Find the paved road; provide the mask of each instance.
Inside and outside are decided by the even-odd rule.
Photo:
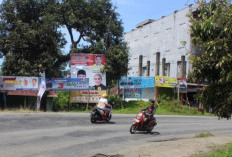
[[[172,138],[177,138],[191,136],[201,132],[224,132],[232,130],[232,121],[223,119],[219,120],[214,117],[197,117],[175,116],[157,116],[158,125],[155,128],[151,134],[140,133],[132,135],[129,133],[129,129],[135,115],[117,115],[113,114],[112,122],[109,124],[102,123],[96,124],[91,124],[89,119],[89,114],[78,113],[43,113],[21,114],[0,113],[0,157],[67,157],[92,156],[98,153],[109,154],[114,154],[121,149],[126,149],[130,147],[150,142],[166,140]]]

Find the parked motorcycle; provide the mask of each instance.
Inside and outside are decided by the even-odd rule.
[[[130,133],[133,134],[137,131],[147,131],[145,132],[150,133],[156,125],[157,124],[156,121],[155,117],[151,117],[153,118],[149,121],[149,123],[144,122],[144,120],[146,116],[147,113],[144,111],[140,112],[142,113],[137,114],[135,118],[134,117],[134,122],[132,124],[130,128]]]
[[[108,111],[99,109],[100,108],[94,107],[95,108],[91,111],[90,116],[91,118],[90,119],[91,123],[96,123],[96,121],[106,121],[104,122],[109,123],[110,119],[111,121],[112,115],[112,108],[110,108],[109,114]]]

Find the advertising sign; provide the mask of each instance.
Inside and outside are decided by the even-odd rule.
[[[78,78],[47,78],[46,81],[46,85],[48,90],[57,91],[66,91],[83,90],[88,90],[89,86],[89,80],[88,78],[84,79]]]
[[[124,98],[135,98],[140,99],[142,96],[142,89],[140,88],[126,88],[128,89],[124,89]]]
[[[38,93],[37,102],[37,107],[39,110],[40,106],[42,97],[46,90],[46,80],[45,73],[46,72],[42,73],[42,77],[40,78],[39,85]]]
[[[72,53],[71,56],[71,63],[70,61],[71,67],[71,78],[84,78],[82,79],[88,78],[89,80],[89,89],[92,90],[99,91],[94,93],[106,93],[106,74],[101,70],[104,68],[105,62],[105,56],[101,54],[92,54],[76,53]],[[86,95],[84,96],[79,92],[81,95],[78,96],[77,94],[75,97],[75,102],[86,102],[85,100],[81,100],[80,98],[84,99],[88,96]],[[97,102],[97,100],[101,94],[91,94],[92,97],[90,98],[93,100],[89,101],[95,103]],[[103,92],[98,92],[101,91]]]
[[[170,78],[163,76],[155,76],[155,86],[157,87],[161,87],[174,88],[177,84],[178,83],[176,78]]]
[[[186,89],[187,87],[187,83],[186,78],[178,78],[177,81],[178,79],[178,84],[179,84],[181,89]]]
[[[0,76],[0,90],[38,90],[38,77],[27,77],[11,76]]]
[[[154,82],[155,78],[153,77],[121,77],[119,82],[120,88],[120,89],[135,88],[153,88],[154,86]]]
[[[89,78],[89,85],[91,90],[106,90],[106,74],[102,72],[102,70],[105,64],[105,56],[101,54],[90,54],[76,53],[72,53],[71,56],[71,78]]]
[[[72,103],[98,103],[98,102],[100,99],[102,94],[106,94],[106,91],[104,90],[91,90],[89,91],[71,91],[70,94],[70,100],[68,100]]]

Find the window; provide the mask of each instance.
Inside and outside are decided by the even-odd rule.
[[[165,76],[169,77],[170,75],[170,63],[165,63]]]
[[[177,61],[177,78],[180,78],[181,76],[181,61]]]
[[[146,74],[146,67],[143,67],[142,70],[142,76],[145,76]]]

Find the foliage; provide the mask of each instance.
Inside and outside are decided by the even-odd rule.
[[[207,137],[214,136],[212,133],[208,132],[203,132],[198,134],[194,137],[196,138],[200,138]]]
[[[207,108],[212,108],[218,117],[223,118],[231,118],[232,108],[232,56],[231,52],[232,48],[232,13],[231,0],[212,0],[208,3],[203,0],[199,2],[199,7],[190,18],[192,23],[191,30],[192,41],[193,45],[199,48],[202,53],[203,54],[192,57],[192,62],[193,72],[191,76],[195,82],[200,83],[207,83],[208,85],[203,92],[201,96],[201,102],[207,106]]]
[[[66,111],[68,110],[69,96],[69,92],[67,91],[58,91],[57,93],[58,97],[53,98],[53,101],[54,111]]]
[[[0,51],[5,57],[5,59],[2,67],[2,71],[4,75],[33,76],[39,76],[39,70],[45,70],[48,77],[61,76],[60,70],[64,69],[62,58],[63,56],[60,49],[65,45],[65,41],[62,34],[57,29],[59,26],[56,21],[54,17],[54,8],[56,4],[54,0],[50,1],[46,0],[35,1],[27,0],[7,0],[2,3],[0,10]]]
[[[232,155],[232,143],[230,143],[226,145],[226,148],[222,149],[218,149],[207,155],[201,156],[204,157],[231,157]]]
[[[120,95],[113,94],[109,94],[108,97],[108,103],[111,104],[114,109],[119,108],[123,107],[122,106],[122,101],[120,97],[118,96]]]
[[[59,20],[60,25],[67,29],[70,36],[71,44],[70,52],[75,53],[97,53],[106,55],[106,65],[104,70],[107,74],[107,84],[110,86],[113,80],[117,80],[123,75],[127,74],[128,55],[128,51],[126,43],[122,40],[123,32],[122,21],[118,19],[119,14],[115,10],[110,0],[72,0],[62,0],[57,9],[57,16]],[[75,41],[74,34],[74,33],[78,35]]]
[[[119,15],[115,10],[110,0],[64,0],[60,1],[54,0],[42,0],[38,1],[24,0],[7,0],[2,3],[0,10],[0,55],[3,54],[5,58],[2,69],[3,75],[37,76],[40,70],[45,70],[47,77],[67,76],[67,71],[64,71],[67,62],[70,60],[70,54],[71,53],[98,53],[106,55],[106,67],[104,70],[107,74],[107,83],[110,87],[113,80],[118,80],[123,75],[127,74],[128,54],[128,48],[122,37],[123,33],[122,21],[118,19]],[[61,50],[66,43],[64,36],[59,30],[60,27],[67,29],[71,40],[70,52],[65,55],[62,54]]]

